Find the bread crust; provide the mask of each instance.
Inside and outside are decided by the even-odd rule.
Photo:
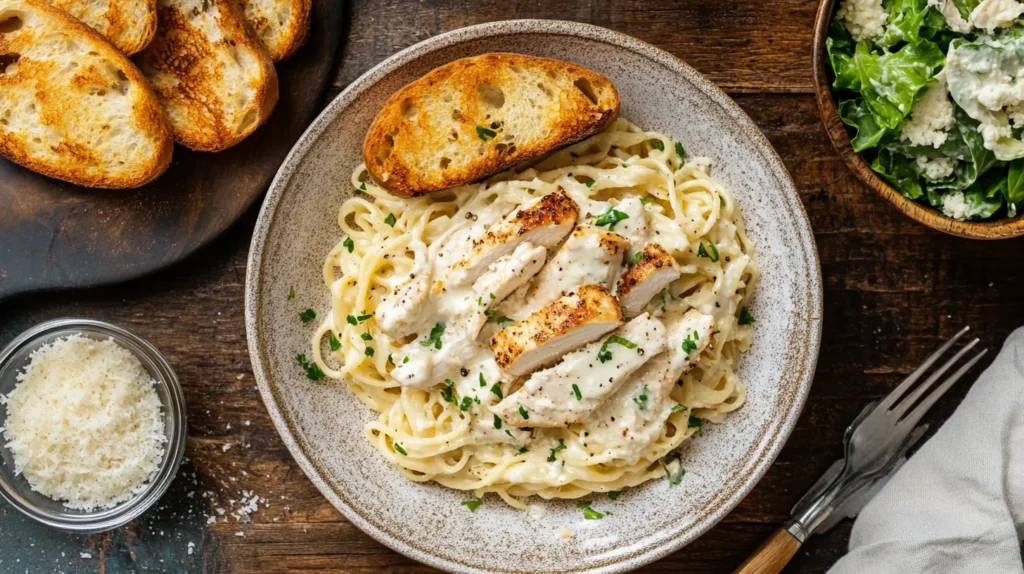
[[[49,147],[55,156],[48,159],[28,150],[27,135],[5,129],[0,121],[0,154],[29,169],[51,177],[86,187],[117,189],[140,187],[161,175],[169,166],[173,151],[173,139],[158,98],[143,75],[130,60],[103,36],[65,12],[38,0],[0,0],[0,21],[6,20],[5,15],[30,12],[45,23],[49,34],[62,33],[64,37],[87,45],[90,53],[73,71],[57,75],[57,82],[51,75],[55,62],[32,58],[32,46],[38,41],[35,27],[26,24],[16,31],[0,34],[0,58],[14,54],[21,56],[15,61],[16,72],[0,74],[0,98],[13,96],[13,86],[31,85],[35,91],[33,100],[26,104],[38,106],[41,124],[64,134],[59,142]],[[83,134],[75,130],[76,121],[96,113],[76,97],[85,90],[94,89],[99,85],[111,89],[122,87],[132,99],[131,115],[134,125],[128,127],[149,137],[154,142],[153,153],[135,164],[108,168],[109,157],[81,139]],[[108,63],[124,74],[126,86],[111,83],[95,66],[99,63]],[[125,128],[124,124],[105,128]],[[9,63],[3,66],[10,71]]]
[[[139,52],[146,48],[155,36],[157,28],[157,0],[109,0],[106,10],[102,14],[90,11],[90,5],[77,0],[45,0],[50,4],[65,11],[97,31],[124,53],[130,56]],[[125,10],[129,5],[133,6],[136,10]],[[140,11],[145,17],[139,17]]]
[[[436,69],[401,89],[388,100],[373,122],[364,141],[363,158],[370,175],[378,185],[398,197],[416,197],[478,180],[533,159],[602,131],[618,116],[620,104],[614,85],[604,76],[572,63],[509,53],[490,53],[454,61]],[[504,126],[490,121],[499,115],[509,97],[520,97],[535,105],[539,100],[547,133],[531,141],[515,140],[516,134],[504,133]],[[495,109],[480,86],[500,89],[500,105]],[[476,156],[460,164],[443,155],[455,146],[460,154]],[[524,81],[532,75],[543,78],[536,84],[544,93],[525,93],[534,89],[534,80]],[[428,112],[434,107],[443,107],[446,116]],[[438,168],[421,169],[424,162]],[[590,90],[589,94],[576,81]]]
[[[256,0],[240,0],[242,9],[249,23],[259,40],[268,52],[275,63],[291,58],[302,46],[308,37],[310,27],[312,7],[312,0],[274,0],[279,3],[285,2],[289,3],[289,26],[282,34],[269,38],[263,32],[270,24],[268,17],[249,7],[256,4]]]
[[[268,119],[278,100],[278,79],[272,60],[247,23],[235,0],[206,0],[208,5],[217,9],[215,19],[222,37],[214,42],[202,31],[191,25],[188,17],[179,6],[182,0],[172,0],[169,5],[159,8],[157,36],[148,48],[137,57],[143,72],[150,80],[167,113],[175,141],[196,151],[215,152],[230,148],[246,138]],[[242,49],[255,58],[255,67],[246,68],[248,86],[252,92],[242,114],[243,118],[250,112],[256,113],[251,121],[240,127],[232,122],[227,95],[222,92],[224,66],[216,59],[227,54],[233,58]]]

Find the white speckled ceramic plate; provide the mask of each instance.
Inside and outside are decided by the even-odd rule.
[[[268,192],[253,238],[246,287],[246,323],[250,353],[260,390],[279,432],[302,468],[328,499],[354,524],[395,550],[440,569],[468,572],[615,572],[633,568],[663,556],[696,539],[726,515],[749,492],[777,456],[796,421],[811,384],[819,347],[822,304],[819,263],[808,220],[786,169],[754,123],[728,97],[684,63],[657,48],[603,28],[569,22],[526,20],[491,23],[445,33],[396,54],[355,81],[326,108],[291,152]],[[364,134],[383,102],[399,88],[433,68],[453,60],[492,51],[511,51],[572,61],[607,75],[616,85],[622,100],[622,117],[680,139],[691,154],[711,157],[714,177],[734,192],[760,257],[762,275],[751,310],[757,319],[754,343],[738,368],[748,387],[747,404],[698,440],[686,441],[681,455],[687,474],[680,487],[669,489],[666,481],[654,481],[623,494],[616,503],[600,496],[593,505],[614,514],[602,520],[586,521],[573,502],[539,501],[548,511],[541,519],[512,509],[490,496],[474,514],[459,504],[468,495],[431,484],[411,483],[390,467],[364,437],[364,425],[375,416],[352,395],[344,384],[310,382],[295,362],[296,354],[308,352],[311,329],[297,320],[303,308],[329,309],[329,296],[320,276],[323,259],[340,238],[336,222],[338,208],[350,192],[349,177],[359,158]],[[574,534],[569,539],[558,535],[563,526]],[[292,286],[298,294],[293,301],[286,298]]]

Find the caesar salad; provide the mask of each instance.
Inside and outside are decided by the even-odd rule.
[[[826,47],[834,76],[833,89],[841,119],[850,127],[852,147],[881,177],[907,198],[929,204],[952,219],[977,220],[1014,217],[1024,205],[1024,18],[1024,4],[1010,0],[841,0],[830,24]]]

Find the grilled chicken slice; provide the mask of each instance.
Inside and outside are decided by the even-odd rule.
[[[504,219],[490,227],[484,237],[474,242],[470,254],[454,264],[445,279],[436,283],[432,288],[435,293],[473,283],[494,261],[513,252],[520,245],[527,242],[547,248],[552,248],[560,243],[575,225],[578,215],[578,206],[564,191],[560,190],[540,198],[527,206],[516,209]]]
[[[409,246],[415,257],[414,266],[405,282],[397,288],[377,306],[374,314],[378,327],[391,337],[399,339],[418,332],[434,323],[434,314],[430,307],[431,266],[425,245],[418,241]]]
[[[627,216],[615,225],[614,231],[627,239],[630,244],[626,254],[627,258],[631,258],[645,246],[650,240],[650,234],[647,218],[642,201],[635,197],[627,197],[613,207]]]
[[[523,321],[500,331],[491,338],[491,348],[498,364],[506,373],[515,376],[525,375],[540,367],[555,361],[567,352],[598,338],[623,324],[618,302],[605,287],[594,285],[587,285],[545,306]]]
[[[661,436],[665,421],[678,405],[670,397],[670,393],[681,376],[692,368],[703,351],[707,348],[715,328],[713,317],[693,309],[683,314],[668,314],[662,318],[669,335],[667,349],[642,367],[607,401],[592,413],[586,422],[589,433],[581,438],[587,450],[595,455],[594,463],[636,464],[645,448]]]
[[[503,313],[511,317],[523,319],[549,303],[584,285],[599,285],[611,289],[620,270],[624,253],[628,246],[628,241],[621,235],[588,225],[577,225],[571,235],[528,287],[519,290],[502,305]]]
[[[521,388],[493,407],[494,412],[512,427],[564,427],[584,420],[611,395],[638,369],[665,349],[666,329],[660,321],[645,314],[634,319],[603,340],[596,341],[568,354],[556,366],[533,373]]]
[[[662,247],[655,243],[649,243],[644,247],[635,263],[624,272],[617,283],[616,293],[625,317],[632,317],[640,314],[651,299],[679,277],[681,273],[677,261]]]
[[[440,309],[438,316],[447,318],[447,322],[433,324],[432,330],[443,329],[439,335],[431,339],[430,333],[425,333],[422,339],[404,346],[400,354],[401,359],[391,374],[392,378],[402,385],[417,388],[428,388],[453,376],[478,350],[474,342],[488,318],[488,310],[500,303],[504,297],[530,280],[543,267],[546,256],[546,248],[523,242],[513,252],[494,261],[476,281],[473,288],[450,294],[437,302]]]

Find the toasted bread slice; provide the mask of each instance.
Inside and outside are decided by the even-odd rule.
[[[159,0],[157,35],[149,47],[137,57],[140,67],[152,84],[166,111],[176,141],[197,151],[220,151],[241,142],[268,118],[278,98],[277,76],[270,57],[247,24],[235,0]]]
[[[161,174],[170,163],[173,143],[164,115],[156,96],[139,70],[103,37],[65,12],[36,0],[0,0],[0,154],[32,170],[79,185],[106,188],[126,188],[140,186]]]
[[[364,142],[363,157],[370,174],[379,185],[398,197],[414,197],[471,182],[494,174],[601,131],[618,116],[620,102],[613,84],[601,75],[571,63],[508,53],[492,53],[458,60],[438,68],[401,89],[387,101],[372,124]]]
[[[139,52],[149,45],[156,32],[157,26],[157,0],[44,0],[48,3],[65,11],[97,31],[128,56]]]
[[[275,62],[289,58],[300,48],[307,38],[310,24],[311,0],[240,0],[246,18],[260,41]]]

